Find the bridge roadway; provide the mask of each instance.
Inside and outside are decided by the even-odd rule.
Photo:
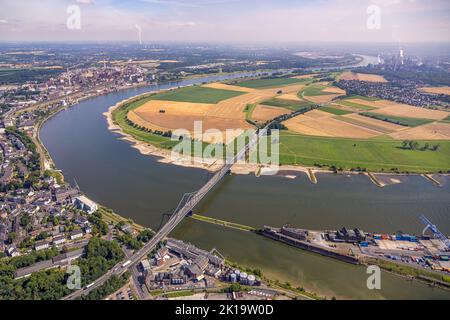
[[[222,168],[215,173],[210,180],[196,192],[184,195],[181,201],[166,224],[155,234],[149,242],[148,242],[125,262],[121,262],[117,264],[105,274],[97,279],[92,283],[64,297],[63,300],[71,300],[86,294],[104,284],[112,275],[121,276],[131,267],[137,264],[155,248],[182,220],[227,173],[236,162],[242,160],[248,151],[255,147],[261,137],[267,133],[268,125],[264,128],[259,130],[259,132],[251,137],[248,144],[243,148],[232,158],[225,163]]]

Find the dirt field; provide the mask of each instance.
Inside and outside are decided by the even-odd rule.
[[[301,134],[321,136],[336,137],[359,138],[368,138],[380,135],[380,132],[356,125],[341,121],[334,117],[322,117],[314,119],[305,115],[301,115],[288,120],[284,123],[288,129]]]
[[[356,114],[350,114],[342,116],[350,121],[350,122],[363,127],[374,130],[384,133],[389,133],[405,129],[405,127],[384,121],[374,119]]]
[[[248,92],[252,92],[259,91],[256,89],[243,87],[231,85],[226,84],[218,82],[214,82],[216,83],[211,83],[203,85],[203,87],[206,87],[216,89],[229,90],[233,91]]]
[[[265,122],[272,119],[284,114],[288,114],[292,112],[292,110],[280,107],[275,107],[263,105],[257,105],[253,111],[251,115],[252,120],[254,120],[258,122]]]
[[[420,89],[421,91],[434,94],[441,94],[450,95],[450,87],[446,86],[448,87],[425,87]]]
[[[416,127],[396,132],[390,134],[390,136],[396,139],[404,140],[409,139],[420,139],[441,140],[445,140],[450,139],[450,124],[446,123],[440,123],[434,122],[436,123],[431,123]]]
[[[354,80],[370,82],[389,82],[382,76],[370,74],[354,73],[347,71],[342,74],[339,78],[339,80]]]

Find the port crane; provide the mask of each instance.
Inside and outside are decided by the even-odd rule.
[[[439,230],[436,225],[435,225],[426,217],[423,214],[419,217],[421,221],[425,226],[425,227],[422,232],[423,236],[427,230],[430,230],[433,234],[434,238],[441,240],[450,250],[450,239],[449,239],[440,231]]]

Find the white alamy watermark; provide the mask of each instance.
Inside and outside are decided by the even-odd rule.
[[[171,132],[171,140],[179,142],[171,149],[171,160],[175,162],[182,160],[190,159],[191,163],[211,163],[221,161],[227,164],[252,164],[270,168],[270,170],[265,170],[263,174],[272,175],[277,173],[280,165],[279,152],[279,130],[273,129],[269,130],[263,129],[221,129],[211,128],[203,130],[203,121],[195,121],[193,131],[181,128]]]
[[[370,275],[367,279],[366,284],[368,289],[371,290],[380,290],[381,288],[381,271],[379,267],[375,265],[369,265],[367,268],[366,273]]]
[[[369,15],[367,19],[366,24],[367,29],[372,30],[380,30],[381,28],[381,7],[377,5],[371,5],[369,6],[368,6],[366,11],[367,15]]]
[[[66,25],[69,30],[80,30],[81,28],[81,9],[79,5],[69,5],[66,10],[67,15]]]

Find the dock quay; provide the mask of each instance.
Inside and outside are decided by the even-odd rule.
[[[346,262],[354,264],[359,264],[359,259],[355,254],[354,256],[342,253],[337,250],[314,244],[309,239],[313,234],[311,231],[286,227],[279,228],[275,228],[268,226],[264,226],[262,231],[262,235],[271,239],[282,242],[295,247],[312,252],[325,256],[337,259]]]
[[[265,226],[259,233],[264,236],[298,248],[349,263],[362,265],[375,264],[389,272],[396,273],[419,281],[426,282],[445,288],[450,287],[450,239],[439,231],[425,216],[421,216],[422,222],[427,226],[420,236],[411,235],[398,232],[394,234],[385,234],[369,233],[357,228],[352,229],[344,227],[337,231],[329,230],[316,231],[296,228],[286,225],[280,228]],[[424,233],[431,225],[433,237]]]

